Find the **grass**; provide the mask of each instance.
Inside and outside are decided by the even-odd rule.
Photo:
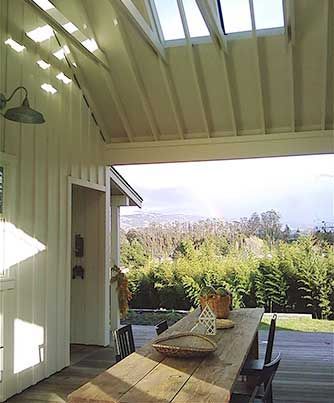
[[[309,318],[296,318],[294,317],[290,319],[277,319],[277,330],[308,332],[334,332],[334,321],[313,319]],[[162,320],[167,320],[169,327],[173,324],[184,317],[184,314],[172,311],[164,312],[137,312],[130,310],[126,319],[121,322],[124,324],[149,325],[153,326]],[[260,326],[260,330],[267,330],[270,323],[270,318],[264,318]]]
[[[323,320],[308,318],[302,318],[280,319],[277,319],[276,325],[278,330],[294,331],[305,332],[334,332],[334,321],[327,320]],[[260,328],[262,330],[268,330],[270,322],[270,318],[263,318]]]

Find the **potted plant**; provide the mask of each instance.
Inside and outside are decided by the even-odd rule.
[[[231,293],[223,287],[215,288],[211,286],[207,286],[202,288],[200,295],[200,303],[202,310],[207,304],[212,310],[218,319],[227,319],[229,315],[231,302]]]

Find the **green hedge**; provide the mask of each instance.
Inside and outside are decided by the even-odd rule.
[[[248,307],[263,306],[267,312],[287,312],[312,313],[313,317],[334,319],[334,256],[333,247],[310,236],[300,238],[291,244],[283,242],[274,247],[266,248],[261,257],[257,257],[248,251],[242,250],[233,250],[224,255],[219,254],[215,245],[207,241],[197,247],[190,241],[185,241],[182,245],[181,252],[174,260],[168,259],[160,263],[149,261],[139,269],[131,268],[129,275],[129,282],[133,297],[130,306],[134,308],[146,308],[187,309],[197,305],[199,292],[203,285],[211,285],[215,287],[225,286],[233,293],[233,303],[235,307]]]

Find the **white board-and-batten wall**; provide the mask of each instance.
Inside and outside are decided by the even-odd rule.
[[[18,30],[27,25],[27,21],[36,27],[41,25],[32,11],[22,0],[0,0],[0,91],[9,95],[13,89],[20,85],[27,87],[31,106],[44,114],[47,123],[40,125],[24,125],[6,120],[0,116],[0,156],[12,155],[7,160],[7,178],[13,186],[12,198],[7,197],[5,214],[7,222],[19,241],[12,251],[13,264],[5,270],[4,276],[16,280],[14,289],[0,291],[0,321],[2,325],[3,361],[2,383],[0,383],[0,397],[1,401],[61,369],[69,364],[70,320],[70,275],[68,261],[70,240],[69,221],[71,215],[69,208],[69,177],[106,187],[106,169],[101,164],[102,141],[99,131],[82,97],[82,93],[74,83],[66,85],[56,79],[57,69],[41,70],[35,62],[40,58],[37,44],[34,52],[30,47],[19,54],[3,43],[14,32],[17,39],[23,38],[24,33]],[[45,92],[40,87],[44,82],[52,84],[58,91],[54,96]],[[23,98],[17,94],[8,106],[17,106]],[[20,241],[27,249],[23,255]]]

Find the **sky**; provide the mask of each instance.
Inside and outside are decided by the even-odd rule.
[[[268,158],[240,160],[144,165],[118,166],[116,168],[144,199],[142,212],[155,212],[163,214],[182,214],[231,220],[249,216],[254,212],[259,212],[275,209],[281,214],[282,222],[288,224],[293,228],[309,228],[320,224],[322,220],[334,223],[334,155]],[[131,214],[140,211],[137,207],[122,208],[122,214]]]
[[[230,33],[248,31],[252,29],[249,0],[220,0],[224,23],[225,32]],[[159,18],[160,24],[163,34],[165,40],[171,40],[183,38],[185,37],[182,21],[176,0],[154,0],[155,7]],[[282,0],[253,0],[256,29],[262,29],[280,27],[284,25]],[[183,0],[183,5],[190,36],[195,37],[208,36],[209,32],[196,3],[196,0]]]

